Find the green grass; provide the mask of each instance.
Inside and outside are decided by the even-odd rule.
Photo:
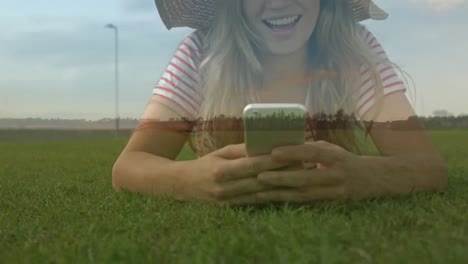
[[[325,204],[315,207],[285,205],[270,205],[260,208],[220,208],[198,203],[183,203],[168,199],[157,199],[129,193],[115,193],[111,187],[111,166],[126,143],[126,137],[92,138],[72,140],[65,134],[61,140],[37,141],[37,135],[10,135],[9,139],[16,138],[34,138],[26,142],[0,141],[0,251],[0,263],[101,263],[105,262],[158,263],[348,263],[468,263],[468,131],[431,131],[430,135],[450,165],[449,185],[445,194],[423,194],[399,199]],[[186,147],[178,159],[187,159],[193,157]]]

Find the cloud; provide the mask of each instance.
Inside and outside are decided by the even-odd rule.
[[[463,5],[467,4],[467,0],[411,0],[413,3],[418,4],[423,4],[432,9],[438,11],[444,12],[452,10]]]

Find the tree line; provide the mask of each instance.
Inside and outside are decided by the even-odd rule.
[[[338,111],[335,115],[330,114],[320,113],[312,115],[307,115],[306,119],[308,123],[317,128],[339,129],[348,127],[352,125],[357,126],[389,127],[396,128],[412,127],[419,122],[427,129],[464,129],[468,128],[468,115],[451,116],[414,116],[407,119],[389,122],[361,122],[353,115],[347,115],[342,111]],[[68,128],[75,129],[99,127],[113,129],[115,120],[111,118],[106,118],[96,121],[92,121],[81,119],[52,119],[30,118],[21,119],[7,118],[0,118],[0,129],[29,129],[37,127],[62,128]],[[267,128],[276,124],[276,127],[283,129],[287,128],[289,124],[293,128],[299,126],[294,122],[302,122],[302,117],[278,114],[266,118],[258,116],[246,121],[251,125],[261,128]],[[207,122],[200,118],[195,120],[186,118],[172,118],[168,120],[142,120],[127,118],[125,119],[119,119],[123,129],[133,129],[142,123],[149,122],[157,123],[168,127],[181,125],[185,126],[190,125],[206,123]],[[209,122],[208,125],[229,129],[239,128],[244,122],[242,118],[228,116],[221,114]]]

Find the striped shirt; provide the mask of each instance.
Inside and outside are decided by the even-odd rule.
[[[184,38],[172,57],[169,63],[156,86],[153,88],[153,94],[163,98],[171,104],[178,106],[183,112],[176,113],[181,117],[195,119],[201,105],[203,97],[198,84],[200,81],[200,75],[198,70],[203,57],[202,48],[202,37],[203,33],[198,29]]]
[[[186,117],[195,118],[201,105],[203,97],[198,84],[200,81],[200,75],[198,69],[203,58],[202,45],[203,34],[199,29],[186,36],[175,52],[159,81],[153,90],[153,94],[161,97],[165,100],[177,105],[184,112],[177,112],[182,117]],[[375,84],[367,69],[364,65],[361,69],[361,85],[357,89],[359,93],[356,109],[357,116],[362,117],[371,109],[375,102]],[[395,70],[390,66],[379,63],[377,67],[382,80],[383,92],[385,96],[396,92],[405,92],[406,88],[403,82]],[[363,26],[361,26],[361,34],[374,54],[378,56],[379,61],[383,62],[389,60],[382,46],[373,34]]]
[[[176,105],[182,112],[178,111],[177,114],[184,118],[188,117],[193,120],[197,118],[197,114],[203,99],[202,93],[198,84],[202,80],[198,70],[203,57],[203,38],[204,32],[197,30],[185,37],[175,52],[156,86],[153,88],[153,94],[158,96],[171,105]],[[361,66],[360,78],[361,84],[356,90],[359,94],[356,109],[356,114],[360,117],[364,116],[375,104],[375,85],[367,68]],[[405,92],[406,88],[403,81],[392,67],[379,63],[377,67],[382,80],[383,94],[387,95],[399,92]],[[361,34],[368,46],[378,58],[379,62],[384,62],[389,60],[382,46],[373,34],[364,26],[360,24]],[[306,131],[306,141],[311,140],[310,131]]]

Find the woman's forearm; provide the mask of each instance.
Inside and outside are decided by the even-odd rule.
[[[175,161],[143,152],[129,152],[121,155],[114,165],[112,172],[113,186],[116,191],[125,190],[132,192],[136,192],[156,196],[172,196],[176,195],[177,190],[182,189],[176,186],[182,182],[181,178],[184,170],[191,161]]]
[[[380,157],[365,156],[361,158],[362,164],[361,178],[363,178],[351,191],[351,195],[357,197],[363,196],[372,197],[381,197],[396,196],[420,192],[425,192],[440,191],[444,190],[447,184],[448,171],[446,163],[440,156],[424,154],[412,154],[402,156]]]

